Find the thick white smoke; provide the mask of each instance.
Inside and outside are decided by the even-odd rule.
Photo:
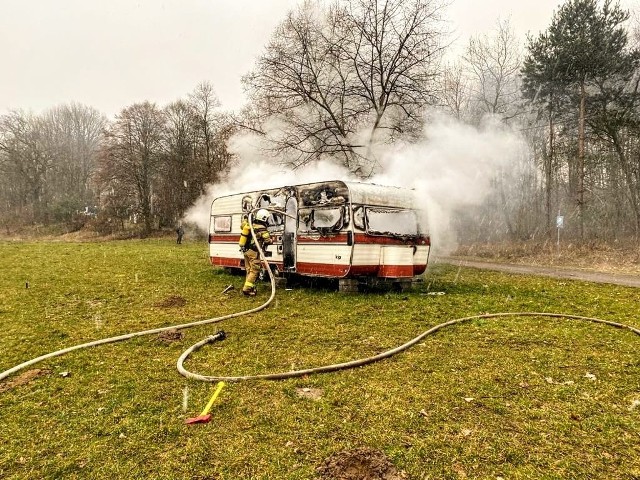
[[[436,116],[425,128],[423,139],[417,143],[399,146],[395,151],[387,152],[381,156],[381,173],[372,180],[376,183],[394,185],[414,189],[417,197],[427,213],[429,230],[432,238],[433,251],[444,255],[456,248],[456,240],[450,226],[453,215],[462,208],[480,205],[491,192],[493,180],[500,171],[516,164],[516,160],[527,152],[526,143],[521,135],[498,121],[487,118],[480,127],[475,127],[444,116]]]
[[[369,180],[373,183],[414,189],[428,217],[428,228],[435,253],[445,254],[455,248],[455,239],[450,227],[451,220],[457,209],[481,204],[491,190],[491,181],[501,169],[507,169],[520,156],[526,153],[526,145],[521,136],[502,124],[489,119],[480,127],[474,127],[443,116],[436,116],[430,120],[425,129],[423,139],[416,143],[400,145],[390,148],[376,147],[376,152],[380,162],[379,172]],[[239,160],[221,184],[211,185],[206,193],[186,214],[185,219],[207,232],[211,201],[217,196],[296,184],[330,180],[356,180],[346,169],[330,163],[316,164],[293,171],[285,169],[262,153],[261,137],[254,135],[238,135],[230,140],[229,149]]]
[[[355,180],[347,170],[339,165],[328,162],[321,164],[314,164],[295,170],[287,169],[264,154],[263,137],[256,134],[240,134],[231,138],[228,147],[230,153],[234,154],[237,161],[221,183],[209,185],[206,192],[185,214],[184,220],[189,223],[194,224],[204,232],[208,232],[211,202],[214,198],[226,195],[291,185],[331,180]]]

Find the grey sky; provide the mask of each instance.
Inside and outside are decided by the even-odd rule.
[[[0,0],[0,115],[10,109],[23,109],[39,112],[59,104],[74,101],[95,107],[110,117],[132,103],[148,100],[162,105],[187,95],[202,81],[211,82],[225,109],[237,109],[244,100],[240,79],[251,67],[277,24],[299,0]],[[523,41],[528,30],[536,33],[546,28],[561,0],[451,0],[447,15],[450,29],[456,31],[459,46],[465,44],[469,36],[492,31],[498,18],[509,18],[517,34]],[[628,8],[630,1],[620,3]]]

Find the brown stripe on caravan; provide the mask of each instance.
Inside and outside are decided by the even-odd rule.
[[[355,244],[369,244],[392,245],[412,245],[416,244],[421,245],[430,245],[430,237],[426,236],[417,238],[413,237],[407,238],[401,238],[369,235],[364,233],[355,233]]]
[[[216,266],[236,268],[242,267],[240,259],[224,257],[210,257],[210,261],[212,265]]]
[[[414,273],[413,265],[381,265],[377,276],[383,278],[409,278],[413,277]]]
[[[236,233],[232,234],[209,234],[209,243],[219,243],[217,242],[227,243],[225,242],[237,243],[239,239],[240,234]]]
[[[297,262],[296,267],[296,273],[303,274],[334,277],[344,277],[349,273],[350,265],[323,264],[319,263]]]

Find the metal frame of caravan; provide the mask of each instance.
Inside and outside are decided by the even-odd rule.
[[[218,197],[212,201],[209,234],[210,261],[212,265],[234,269],[244,269],[244,259],[237,246],[242,224],[254,208],[268,208],[272,212],[268,228],[274,242],[267,250],[267,262],[281,275],[291,274],[342,279],[352,279],[366,283],[389,282],[393,283],[406,282],[423,273],[427,266],[430,247],[430,236],[420,228],[424,224],[423,211],[415,208],[413,191],[400,188],[353,182],[329,181],[290,186]]]

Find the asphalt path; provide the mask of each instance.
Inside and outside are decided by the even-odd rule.
[[[492,270],[510,273],[542,276],[565,279],[621,285],[640,288],[640,275],[619,274],[615,273],[594,272],[564,267],[552,267],[528,265],[518,265],[479,261],[475,259],[469,259],[462,257],[436,257],[433,263],[443,263],[465,267]]]

